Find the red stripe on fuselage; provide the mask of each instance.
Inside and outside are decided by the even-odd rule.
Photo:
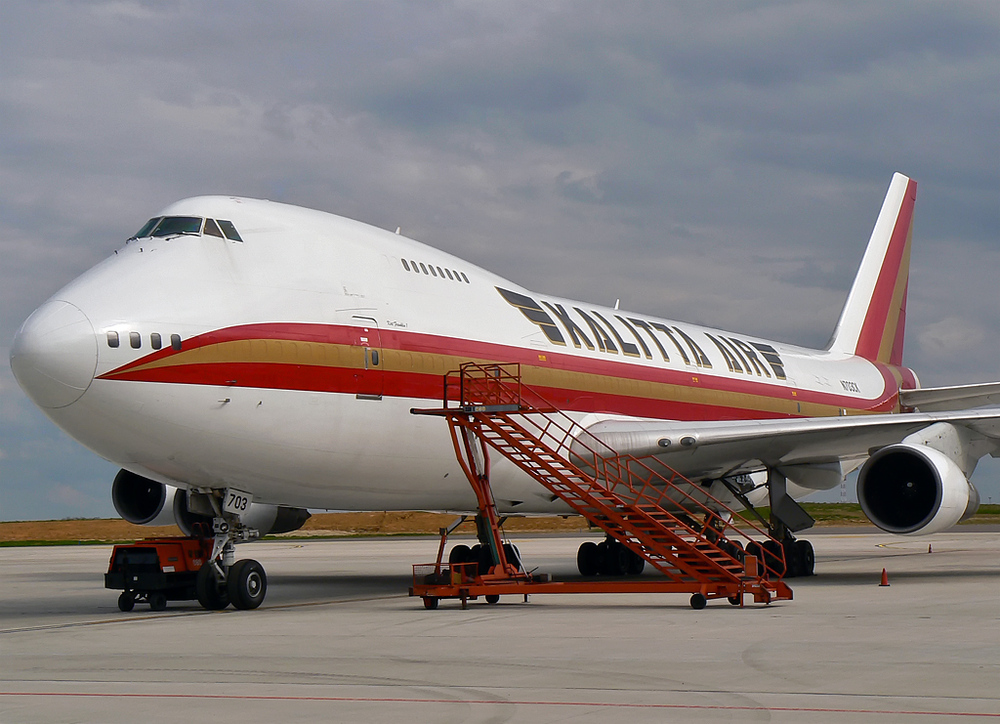
[[[484,342],[390,329],[381,329],[381,349],[438,355],[456,359],[454,366],[467,359],[509,362],[624,381],[664,384],[715,392],[837,407],[853,411],[894,412],[897,397],[895,378],[885,365],[877,364],[886,384],[884,395],[873,401],[839,395],[803,390],[782,384],[718,376],[703,368],[667,369],[645,364],[592,358]],[[212,331],[184,341],[182,350],[164,349],[102,374],[99,379],[324,392],[354,393],[357,385],[356,368],[250,361],[184,362],[184,353],[219,343],[254,340],[312,342],[343,345],[356,344],[361,327],[295,323],[274,323],[236,326]],[[535,385],[536,390],[552,403],[565,409],[583,412],[604,412],[663,419],[746,419],[772,417],[793,417],[797,415],[737,406],[647,398],[633,395],[590,391],[564,387]],[[383,371],[383,395],[440,401],[443,393],[442,375],[412,371]],[[160,366],[146,368],[152,362],[161,362]],[[176,364],[169,364],[170,357],[178,357]]]

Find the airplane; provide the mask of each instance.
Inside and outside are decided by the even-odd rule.
[[[790,575],[813,573],[813,547],[793,536],[812,522],[793,500],[840,485],[848,473],[860,467],[856,491],[864,513],[876,526],[895,534],[914,535],[943,531],[975,513],[980,499],[969,478],[983,454],[1000,455],[1000,410],[982,406],[1000,403],[1000,383],[922,389],[915,373],[902,364],[908,273],[916,182],[895,173],[833,336],[825,349],[817,350],[535,292],[414,239],[331,214],[269,201],[223,196],[188,198],[166,207],[103,261],[54,294],[27,318],[13,340],[10,363],[18,383],[38,407],[71,437],[121,468],[111,487],[116,511],[134,524],[177,524],[185,534],[214,537],[211,572],[199,580],[199,599],[206,608],[259,606],[267,582],[262,567],[234,567],[234,543],[302,527],[310,509],[476,511],[476,503],[441,420],[410,415],[411,409],[441,403],[444,374],[467,361],[520,363],[524,380],[613,449],[667,465],[729,505],[771,504],[771,524],[784,540]],[[572,509],[503,458],[490,474],[498,509],[504,515],[568,514]]]

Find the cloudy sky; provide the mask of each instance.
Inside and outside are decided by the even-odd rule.
[[[263,197],[322,209],[404,232],[541,291],[642,311],[812,346],[826,344],[894,170],[919,183],[910,284],[905,360],[928,386],[1000,379],[1000,238],[1000,6],[995,2],[560,3],[474,2],[56,2],[7,0],[0,15],[0,394],[0,519],[113,516],[109,493],[115,469],[63,435],[21,394],[6,363],[12,337],[24,317],[64,284],[106,256],[158,209],[179,198],[210,192]],[[973,479],[987,498],[1000,503],[1000,465],[985,460]]]

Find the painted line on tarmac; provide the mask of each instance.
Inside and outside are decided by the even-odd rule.
[[[358,697],[258,695],[155,693],[49,692],[0,691],[0,697],[45,698],[207,700],[345,703],[459,705],[479,705],[484,706],[507,705],[546,707],[671,710],[808,713],[928,717],[960,717],[1000,719],[1000,713],[986,713],[936,710],[874,709],[815,707],[692,704],[679,704],[592,702],[545,700],[475,699],[444,699],[397,697]]]
[[[245,612],[236,609],[214,610],[193,610],[131,616],[50,624],[43,624],[12,628],[0,629],[0,635],[28,632],[65,629],[81,627],[117,624],[210,615],[233,615]],[[355,603],[408,598],[408,594],[392,594],[392,595],[281,604],[260,607],[260,612]]]

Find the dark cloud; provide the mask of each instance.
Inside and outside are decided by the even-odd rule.
[[[999,378],[995,280],[1000,222],[1000,19],[992,2],[776,3],[655,3],[631,6],[590,3],[345,3],[7,2],[0,30],[0,350],[5,358],[16,327],[48,295],[107,254],[148,216],[175,199],[202,193],[237,193],[313,206],[405,232],[536,289],[626,307],[810,345],[823,345],[836,321],[893,170],[919,180],[908,320],[907,358],[928,385]],[[4,364],[0,370],[0,514],[5,517],[110,513],[94,486],[110,481],[107,465],[63,438],[26,402]],[[43,480],[49,493],[26,493]]]

